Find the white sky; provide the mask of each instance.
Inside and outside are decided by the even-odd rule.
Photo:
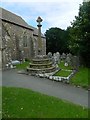
[[[0,6],[20,16],[29,24],[35,27],[37,27],[37,25],[36,20],[38,16],[41,16],[43,20],[42,25],[43,25],[42,27],[42,31],[43,33],[48,29],[52,27],[58,27],[62,29],[66,29],[69,25],[70,27],[70,22],[72,22],[78,14],[79,9],[79,5],[82,4],[83,0],[2,0]]]

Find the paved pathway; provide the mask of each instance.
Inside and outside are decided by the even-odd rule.
[[[26,75],[22,74],[18,74],[16,70],[10,70],[8,71],[4,71],[2,75],[3,83],[2,81],[3,86],[9,86],[20,87],[32,89],[32,90],[40,92],[48,95],[57,97],[61,99],[67,100],[76,104],[77,104],[88,107],[88,91],[85,90],[81,88],[77,88],[73,86],[66,84],[60,83],[62,82],[57,82],[49,80],[45,78],[40,78],[33,76]]]

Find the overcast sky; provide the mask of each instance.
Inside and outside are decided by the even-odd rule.
[[[58,27],[62,29],[66,29],[69,25],[70,27],[70,22],[72,22],[78,14],[79,9],[79,5],[82,4],[83,0],[2,0],[0,4],[0,6],[20,16],[29,24],[35,27],[37,27],[37,23],[36,20],[38,16],[41,16],[43,20],[42,25],[43,25],[42,27],[42,31],[43,33],[47,30],[52,27]]]

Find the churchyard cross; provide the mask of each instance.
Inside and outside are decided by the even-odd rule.
[[[38,22],[38,26],[37,24],[38,28],[38,55],[42,55],[42,45],[41,32],[41,25],[42,27],[41,22],[43,21],[41,17],[38,17],[36,21]]]

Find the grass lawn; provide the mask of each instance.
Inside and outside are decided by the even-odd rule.
[[[1,114],[2,108],[2,87],[0,85],[0,120],[1,120],[2,116],[2,112]]]
[[[45,95],[41,94],[40,93],[31,91],[31,90],[19,88],[3,87],[3,118],[88,118],[88,109],[71,103],[63,100]]]
[[[30,62],[28,61],[26,61],[20,64],[17,64],[16,67],[16,69],[26,69],[27,65],[28,67]]]
[[[72,67],[70,66],[64,66],[64,61],[62,61],[57,65],[59,66],[61,70],[56,73],[55,76],[57,76],[68,77],[71,73],[71,71],[65,71],[68,70],[72,70]]]
[[[90,87],[90,84],[88,82],[88,71],[89,69],[85,67],[80,67],[78,72],[70,79],[70,83],[76,85],[76,86],[80,86],[84,88],[88,88],[89,85]],[[63,70],[59,71],[60,72],[56,73],[56,75],[61,76],[67,77],[70,73],[70,71],[61,71]],[[60,68],[63,69],[70,70],[73,68],[70,66],[64,66],[64,62],[62,60],[59,65]]]
[[[75,84],[73,85],[81,86],[87,88],[89,86],[88,79],[88,68],[82,67],[80,67],[78,72],[71,78],[70,83]]]
[[[62,61],[57,65],[62,69],[72,70],[72,67],[70,65],[66,66],[64,66],[64,61]]]
[[[59,71],[54,75],[57,76],[68,77],[71,73],[71,71],[59,70],[61,71]]]

